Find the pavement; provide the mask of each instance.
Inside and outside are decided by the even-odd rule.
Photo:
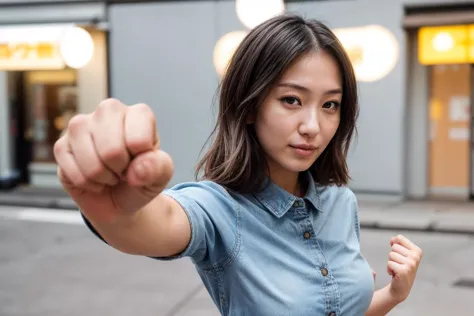
[[[474,235],[474,202],[423,201],[406,201],[393,203],[373,202],[362,202],[359,202],[359,217],[361,227],[366,228],[392,230],[419,231],[426,232],[467,234]]]
[[[165,262],[139,256],[126,255],[105,244],[93,235],[83,223],[78,212],[22,207],[0,206],[0,316],[102,316],[106,315],[121,316],[220,316],[189,258]],[[423,259],[417,273],[416,281],[408,299],[390,312],[389,316],[420,316],[473,315],[474,298],[474,235],[413,232],[403,234],[423,249]],[[399,232],[388,230],[362,229],[361,234],[361,247],[363,256],[377,274],[375,288],[380,289],[392,281],[386,270],[390,238]]]
[[[444,201],[386,201],[388,202],[359,199],[359,217],[361,228],[431,232],[444,233],[454,233],[474,235],[474,202]],[[13,206],[56,209],[77,210],[77,206],[62,189],[35,188],[26,186],[21,186],[8,191],[0,191],[0,206]]]

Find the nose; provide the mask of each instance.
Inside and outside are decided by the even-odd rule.
[[[300,134],[305,135],[309,137],[314,137],[320,133],[320,125],[319,120],[320,118],[317,112],[317,109],[310,109],[312,110],[305,111],[302,114],[302,118],[300,126],[299,125],[299,130]]]

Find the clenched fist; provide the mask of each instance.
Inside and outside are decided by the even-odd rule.
[[[392,276],[392,280],[390,284],[390,292],[395,301],[400,302],[404,301],[408,296],[414,283],[419,265],[422,258],[422,251],[418,246],[402,235],[398,235],[390,240],[390,243],[392,250],[389,254],[389,259],[387,267],[387,272]]]
[[[138,210],[147,204],[163,190],[173,175],[173,164],[170,156],[164,152],[160,150],[155,118],[151,109],[145,104],[126,106],[116,99],[108,99],[100,103],[94,113],[77,115],[70,120],[67,131],[56,143],[54,147],[54,152],[58,165],[58,176],[63,186],[87,217],[97,222],[111,222],[120,215],[130,214]]]

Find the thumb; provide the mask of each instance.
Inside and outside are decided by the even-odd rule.
[[[153,150],[139,155],[131,162],[123,180],[118,186],[114,188],[112,192],[116,207],[128,213],[136,211],[148,204],[152,200],[162,192],[170,180],[173,174],[173,163],[171,157],[165,152],[158,150]]]
[[[165,152],[157,149],[155,150],[146,152],[136,156],[130,164],[125,177],[128,184],[133,187],[148,187],[154,191],[161,191],[167,184],[170,180],[173,174],[173,165],[171,157]]]

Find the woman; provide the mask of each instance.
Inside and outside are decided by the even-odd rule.
[[[70,122],[67,133],[55,144],[55,153],[59,166],[58,175],[65,188],[78,205],[90,229],[111,246],[125,253],[147,256],[162,260],[173,260],[186,256],[191,258],[219,311],[224,315],[384,315],[409,295],[421,257],[421,250],[404,236],[392,237],[387,272],[393,276],[390,284],[374,293],[374,279],[369,265],[360,253],[357,201],[354,194],[345,186],[349,179],[346,157],[358,113],[356,82],[351,64],[339,41],[324,24],[292,15],[282,15],[269,20],[252,30],[237,49],[222,80],[219,114],[212,144],[198,166],[203,175],[202,181],[185,183],[164,190],[173,173],[172,159],[160,149],[153,113],[147,105],[126,106],[116,100],[105,100],[92,114],[75,116]]]

